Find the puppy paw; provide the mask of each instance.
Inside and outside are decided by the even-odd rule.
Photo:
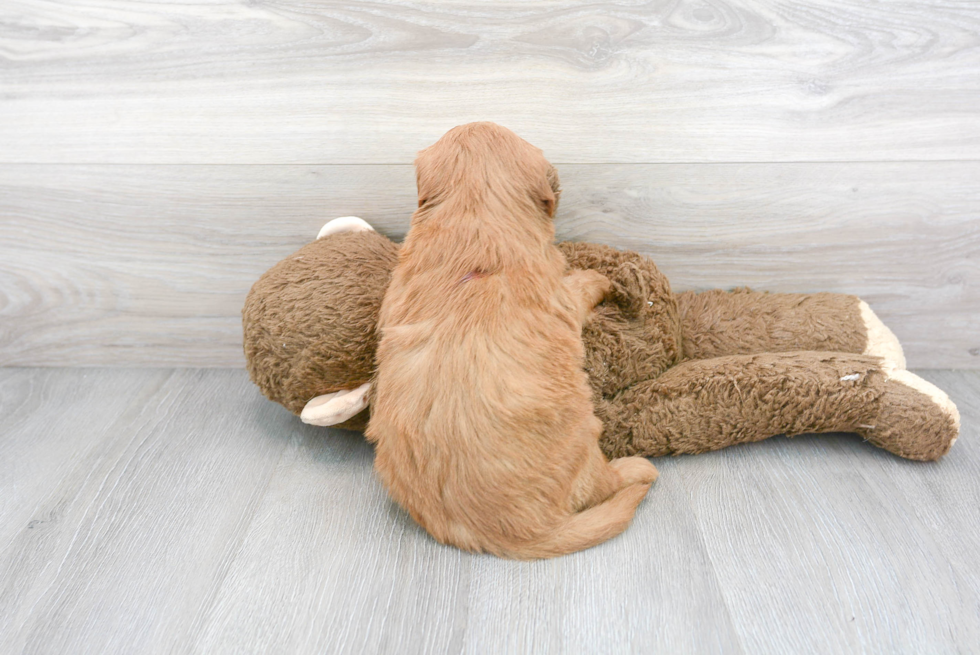
[[[659,473],[655,466],[647,459],[643,457],[626,457],[610,461],[610,466],[619,473],[623,481],[623,487],[635,484],[651,484],[658,478]]]
[[[593,307],[598,304],[611,293],[613,286],[609,278],[595,270],[577,270],[568,274],[573,284],[578,287],[586,298],[588,298]]]
[[[346,216],[333,219],[325,224],[320,230],[317,236],[317,240],[334,234],[351,231],[374,231],[373,227],[361,218],[353,216]]]
[[[880,357],[897,368],[906,369],[906,362],[903,351],[898,339],[890,329],[880,320],[867,303],[862,300],[859,304],[860,313],[866,329],[867,344],[863,354]]]

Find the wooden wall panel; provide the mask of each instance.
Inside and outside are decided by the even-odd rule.
[[[559,163],[756,162],[980,159],[980,5],[972,2],[933,1],[805,0],[793,3],[734,0],[581,3],[567,0],[509,3],[290,0],[250,3],[222,0],[173,3],[108,0],[4,0],[0,14],[0,163],[236,163],[273,164],[410,163],[415,153],[456,123],[492,119],[515,129]]]
[[[408,165],[334,166],[218,166],[0,165],[0,365],[106,365],[242,366],[239,311],[250,284],[267,268],[312,238],[327,218],[357,213],[394,238],[403,236],[415,201],[413,172]],[[911,367],[976,368],[980,363],[980,192],[980,163],[972,162],[896,163],[608,165],[561,165],[564,192],[556,223],[560,238],[595,241],[637,250],[653,257],[678,290],[746,285],[774,291],[833,291],[855,293],[867,299],[905,344]]]

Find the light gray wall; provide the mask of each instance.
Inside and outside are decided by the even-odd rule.
[[[241,365],[239,309],[250,284],[268,267],[312,238],[325,219],[358,213],[395,238],[403,235],[414,203],[412,155],[455,124],[479,119],[500,121],[540,147],[560,169],[565,189],[558,221],[559,236],[630,247],[653,256],[678,289],[749,286],[776,291],[836,291],[860,294],[900,336],[912,367],[977,368],[980,355],[980,4],[851,1],[594,3],[308,2],[182,4],[13,1],[0,6],[0,277],[0,365]]]

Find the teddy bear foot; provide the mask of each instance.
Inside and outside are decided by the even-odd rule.
[[[883,368],[886,379],[883,395],[880,400],[882,404],[874,425],[862,425],[860,432],[870,442],[904,458],[925,461],[936,460],[947,453],[958,437],[960,428],[960,417],[957,409],[946,393],[922,378],[908,371],[886,364]]]
[[[366,383],[353,390],[343,390],[315,397],[306,404],[300,415],[302,421],[308,424],[325,427],[339,424],[355,416],[367,407],[368,403],[367,397],[371,387],[371,383]]]
[[[899,369],[906,369],[906,362],[902,348],[899,341],[892,331],[881,321],[867,303],[862,300],[859,303],[860,314],[866,330],[867,344],[863,354],[879,357],[892,364]]]
[[[354,216],[346,216],[333,219],[325,224],[320,230],[316,238],[318,240],[330,235],[345,232],[375,231],[373,227],[361,218]]]

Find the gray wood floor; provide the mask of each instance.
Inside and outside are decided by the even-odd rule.
[[[963,412],[963,436],[948,456],[934,465],[903,461],[846,434],[779,438],[701,456],[655,460],[662,474],[625,535],[594,549],[552,561],[520,563],[467,554],[436,544],[390,501],[372,474],[372,450],[358,434],[309,427],[260,396],[241,370],[147,369],[34,369],[0,368],[0,650],[4,653],[84,653],[561,652],[928,653],[977,652],[980,635],[980,371],[921,371],[922,375],[947,390]]]

